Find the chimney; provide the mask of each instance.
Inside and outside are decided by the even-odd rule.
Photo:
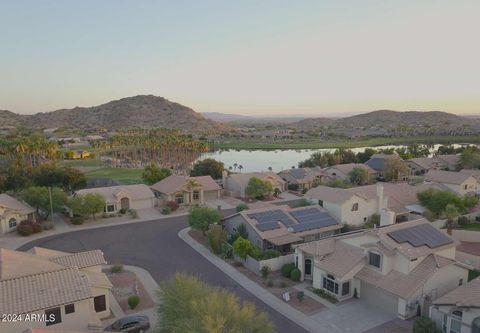
[[[226,170],[223,170],[222,173],[222,185],[226,193],[228,191],[227,186],[227,182],[226,180],[228,176],[228,174]]]
[[[377,211],[380,215],[382,209],[384,209],[384,189],[382,184],[378,183],[377,183],[376,187],[377,203]]]
[[[395,214],[393,211],[386,209],[382,209],[380,213],[380,226],[392,225],[395,224]]]

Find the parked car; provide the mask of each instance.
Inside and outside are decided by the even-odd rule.
[[[150,323],[148,317],[144,315],[136,315],[134,316],[130,316],[122,318],[116,321],[110,325],[105,328],[104,331],[117,332],[139,333],[143,333],[147,331],[150,327]]]

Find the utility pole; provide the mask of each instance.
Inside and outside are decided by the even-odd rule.
[[[48,187],[50,203],[51,215],[51,221],[53,225],[54,223],[54,218],[53,213],[54,215],[53,209],[52,192],[52,191],[51,187]]]

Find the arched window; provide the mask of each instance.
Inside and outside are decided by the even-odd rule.
[[[480,333],[480,317],[478,317],[474,319],[472,323],[472,333]]]
[[[9,221],[9,228],[13,228],[17,226],[17,220],[15,218],[11,218]]]

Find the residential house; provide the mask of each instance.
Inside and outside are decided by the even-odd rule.
[[[417,219],[418,215],[411,216],[414,214],[421,214],[425,211],[418,204],[417,193],[424,191],[432,185],[422,184],[414,186],[404,182],[400,183],[383,183],[379,182],[378,184],[355,187],[346,189],[323,186],[319,186],[308,191],[304,196],[312,202],[317,203],[324,208],[342,224],[357,225],[361,225],[366,222],[370,216],[377,214],[381,216],[381,224],[383,225],[406,221],[413,218]]]
[[[462,173],[467,174],[472,176],[476,178],[479,183],[480,181],[480,169],[463,169],[458,172]]]
[[[33,220],[35,217],[35,209],[30,206],[29,205],[10,196],[5,193],[0,194],[0,234],[3,234],[14,231],[16,230],[19,223],[24,220]]]
[[[76,151],[67,152],[66,154],[69,159],[79,160],[80,159],[86,159],[90,157],[91,155],[91,153],[85,150],[74,150]]]
[[[377,172],[380,178],[385,178],[388,171],[387,169],[389,160],[394,159],[399,160],[401,164],[406,162],[396,153],[391,154],[376,154],[372,155],[368,161],[363,164],[368,166]],[[407,180],[408,176],[408,173],[398,175],[397,180]]]
[[[221,188],[212,177],[208,176],[189,177],[178,175],[171,175],[151,186],[151,188],[157,198],[163,202],[174,201],[180,205],[187,205],[198,204],[203,205],[207,201],[215,200],[221,197]]]
[[[443,332],[466,333],[480,333],[480,278],[476,278],[468,283],[463,284],[452,291],[435,300],[430,310],[430,317],[435,321],[438,328]]]
[[[285,205],[281,206],[245,210],[230,216],[223,219],[221,223],[229,235],[233,235],[238,229],[241,224],[245,225],[248,235],[249,240],[263,252],[268,249],[274,249],[284,252],[290,252],[292,244],[302,243],[319,239],[330,236],[339,232],[342,226],[324,209],[318,206],[312,206],[293,208]]]
[[[101,271],[102,265],[106,264],[104,256],[100,250],[96,250],[77,253],[70,253],[41,248],[33,248],[29,253],[25,252],[0,249],[0,314],[14,314],[23,318],[35,316],[44,319],[29,321],[25,320],[14,322],[0,321],[0,333],[15,333],[22,332],[30,328],[49,328],[71,330],[102,329],[101,320],[111,316],[109,298],[112,285],[106,275]]]
[[[346,164],[340,164],[325,168],[325,172],[332,178],[337,179],[349,181],[350,179],[350,173],[355,169],[361,169],[366,170],[369,176],[369,180],[375,180],[379,175],[379,173],[366,164],[356,163],[348,163]]]
[[[320,183],[324,182],[329,178],[327,174],[319,167],[310,168],[307,167],[303,168],[293,168],[281,171],[277,174],[286,182],[289,189],[302,191],[310,189],[315,183]]]
[[[108,213],[114,213],[123,210],[135,209],[136,210],[151,208],[155,207],[156,201],[154,194],[148,186],[143,184],[136,184],[132,185],[124,185],[92,188],[79,190],[74,193],[74,195],[83,195],[91,193],[98,193],[104,198],[106,203],[105,206],[104,211]]]
[[[222,182],[225,194],[231,196],[245,198],[246,196],[245,191],[251,178],[255,177],[260,179],[271,183],[274,190],[281,192],[287,191],[287,183],[280,176],[273,172],[262,172],[240,173],[236,173],[228,175],[224,170]]]
[[[476,194],[478,189],[478,183],[477,179],[472,175],[465,172],[444,171],[438,170],[430,170],[425,176],[425,181],[428,182],[438,183],[446,189],[452,191],[461,196],[468,194]]]
[[[302,271],[301,280],[311,280],[314,288],[321,289],[333,295],[340,300],[359,298],[376,307],[405,319],[421,314],[427,314],[431,301],[451,291],[467,279],[469,267],[455,260],[455,251],[458,244],[450,237],[436,228],[426,219],[416,220],[337,236],[296,246],[296,265]]]
[[[406,161],[410,171],[410,175],[422,175],[426,173],[431,170],[446,170],[455,171],[459,160],[459,155],[436,155],[438,156],[428,157],[413,158]]]

